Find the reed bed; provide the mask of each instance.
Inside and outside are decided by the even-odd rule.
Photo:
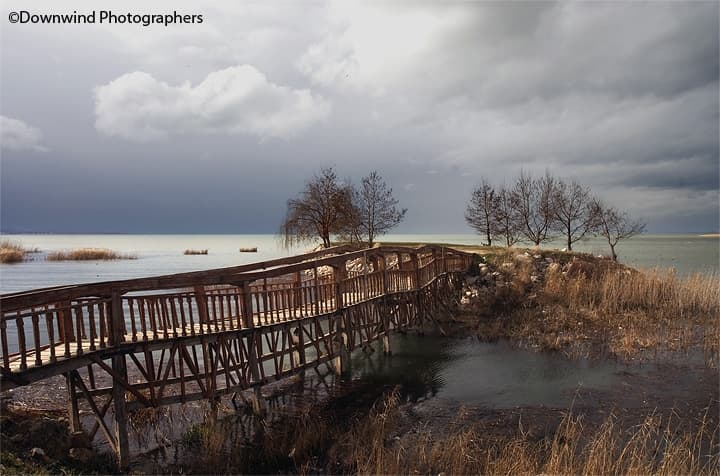
[[[240,249],[239,247],[239,252],[243,253],[252,252],[257,252],[259,248],[255,247],[241,247]]]
[[[26,248],[19,242],[6,239],[0,240],[0,263],[10,264],[11,263],[16,263],[24,261],[27,253],[38,253],[40,249],[36,248],[30,249]]]
[[[207,255],[208,253],[208,249],[199,250],[191,249],[186,249],[183,254],[186,255]]]
[[[17,250],[4,248],[0,248],[0,263],[9,264],[16,263],[24,261],[25,257],[25,252],[21,250]]]
[[[679,278],[673,269],[665,270],[656,269],[640,272],[628,269],[620,269],[589,277],[584,274],[572,277],[557,272],[549,272],[546,277],[544,292],[546,296],[574,310],[584,310],[588,309],[603,315],[619,315],[627,313],[642,313],[649,319],[657,320],[666,319],[700,319],[717,318],[720,313],[720,276],[714,273],[709,275],[697,273],[687,277]]]
[[[258,424],[256,438],[250,445],[230,438],[231,429],[216,422],[194,432],[191,462],[183,466],[182,471],[192,473],[262,473],[289,472],[303,474],[323,472],[330,474],[573,474],[581,475],[616,474],[670,475],[679,474],[710,475],[720,471],[719,429],[714,414],[718,407],[708,407],[703,414],[693,419],[683,419],[673,412],[649,411],[636,423],[625,422],[612,414],[599,423],[586,422],[584,415],[568,410],[559,422],[542,435],[531,433],[519,419],[515,430],[501,431],[489,429],[487,424],[472,420],[461,410],[447,428],[433,428],[422,422],[407,425],[397,392],[393,392],[366,415],[357,417],[348,425],[347,420],[337,421],[316,409],[278,425]]]
[[[96,260],[110,260],[133,259],[137,259],[137,255],[120,253],[104,248],[79,248],[81,249],[57,251],[52,252],[47,255],[46,259],[50,261],[73,261]]]

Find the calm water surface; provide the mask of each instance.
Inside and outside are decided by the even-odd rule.
[[[42,253],[30,254],[31,261],[9,265],[0,265],[0,292],[5,293],[63,284],[92,282],[140,277],[233,266],[286,256],[306,251],[308,247],[285,249],[276,235],[10,235],[5,238],[20,242],[27,248],[39,248]],[[632,266],[642,268],[673,267],[681,274],[696,272],[718,272],[720,257],[720,238],[702,238],[695,235],[644,235],[620,244],[618,248],[620,260]],[[83,247],[100,247],[137,255],[136,260],[69,262],[49,262],[44,259],[48,252]],[[454,243],[463,244],[478,244],[480,240],[473,234],[398,235],[384,237],[389,241]],[[577,250],[596,254],[607,254],[607,244],[598,239],[591,239],[575,244]],[[209,249],[209,255],[185,256],[182,251],[189,249]],[[239,253],[239,247],[258,247],[258,253]],[[547,246],[553,248],[562,248],[564,244],[557,242]]]
[[[448,402],[457,402],[491,408],[509,408],[521,406],[543,406],[566,409],[574,402],[580,405],[597,406],[607,399],[618,401],[629,407],[643,406],[659,400],[686,401],[706,392],[717,394],[718,373],[704,367],[701,355],[689,354],[674,363],[634,365],[606,359],[568,359],[558,353],[537,352],[515,348],[505,342],[479,342],[476,338],[461,339],[411,333],[406,335],[392,335],[393,356],[387,358],[380,351],[367,355],[359,351],[353,354],[352,370],[354,377],[369,382],[388,386],[401,385],[410,400],[437,399]]]

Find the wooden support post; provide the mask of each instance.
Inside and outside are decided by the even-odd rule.
[[[64,374],[68,393],[68,415],[69,429],[71,434],[78,431],[82,431],[79,415],[78,399],[76,394],[74,381],[70,373],[68,372]]]
[[[392,353],[391,345],[389,335],[390,335],[389,322],[389,316],[385,313],[382,317],[383,324],[384,330],[384,334],[382,339],[383,345],[383,350],[385,355],[391,355]]]
[[[383,254],[381,259],[383,274],[382,273],[383,296],[381,311],[382,313],[381,317],[384,329],[383,344],[383,350],[385,354],[389,355],[392,353],[389,339],[390,327],[390,322],[389,307],[387,303],[389,287],[388,280],[387,258]]]
[[[123,354],[112,356],[112,367],[114,372],[112,393],[113,397],[114,411],[116,448],[118,465],[119,469],[126,469],[129,463],[129,446],[127,426],[127,414],[124,385],[127,385],[127,373],[126,356]],[[123,341],[125,336],[125,328],[123,308],[120,293],[116,291],[112,293],[110,310],[111,316],[113,342],[117,345]]]
[[[417,318],[421,324],[421,332],[425,333],[424,332],[424,328],[422,327],[422,323],[424,319],[424,310],[422,304],[422,288],[420,280],[421,278],[419,260],[417,253],[412,253],[411,258],[412,262],[415,269],[415,275],[414,275],[416,284],[415,289],[415,314]]]
[[[346,315],[344,311],[339,318],[336,333],[336,341],[338,348],[337,354],[334,360],[334,369],[337,375],[342,375],[347,374],[350,369],[350,354],[348,350],[348,340],[347,330],[345,324],[345,319]]]
[[[262,342],[254,330],[247,338],[247,343],[248,365],[252,383],[258,383],[261,379],[261,375],[259,367],[262,363],[258,358],[262,353]],[[243,325],[248,328],[254,329],[253,308],[250,282],[243,282],[242,286],[245,312]],[[264,414],[264,407],[261,393],[260,386],[256,386],[251,402],[254,414],[259,415]]]
[[[113,378],[113,388],[112,392],[113,396],[115,427],[115,436],[117,443],[117,454],[118,468],[125,469],[129,463],[129,445],[127,427],[127,418],[128,418],[125,399],[125,390],[117,378]],[[126,366],[125,355],[117,355],[112,357],[112,366],[114,371],[121,377],[127,380],[127,370]]]

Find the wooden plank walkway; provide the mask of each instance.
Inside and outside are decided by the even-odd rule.
[[[0,391],[63,374],[68,384],[70,430],[80,429],[78,401],[86,401],[97,420],[91,435],[100,430],[118,455],[122,467],[127,460],[127,432],[125,427],[128,408],[139,405],[152,407],[201,398],[214,402],[221,395],[251,388],[330,361],[339,373],[347,367],[349,351],[381,338],[389,352],[389,335],[391,331],[419,324],[443,306],[457,289],[458,278],[472,263],[472,255],[444,247],[429,246],[414,248],[383,246],[360,250],[342,246],[312,253],[236,267],[147,278],[82,285],[61,286],[0,296]],[[105,419],[112,413],[115,428],[112,432]],[[100,384],[111,380],[112,386]]]

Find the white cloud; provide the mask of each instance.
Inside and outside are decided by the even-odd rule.
[[[275,137],[284,138],[290,137],[313,124],[323,120],[329,115],[331,107],[328,101],[306,89],[296,89],[271,83],[260,71],[249,65],[241,65],[210,73],[204,80],[194,87],[188,82],[175,86],[158,80],[149,74],[141,72],[129,73],[95,89],[95,101],[96,129],[110,136],[117,136],[136,141],[148,141],[160,139],[173,134],[193,133],[206,134],[220,133],[229,134],[248,134],[263,138]]]
[[[44,152],[48,149],[41,144],[42,135],[39,129],[29,125],[22,121],[4,116],[0,116],[0,147],[15,150],[31,150]]]

